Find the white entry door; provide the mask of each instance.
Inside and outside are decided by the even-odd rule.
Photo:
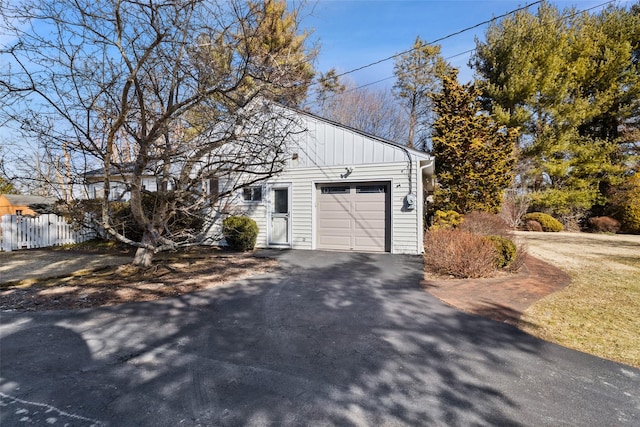
[[[274,245],[291,246],[290,218],[291,194],[291,189],[290,185],[284,185],[282,186],[273,186],[270,191],[269,236],[269,244]]]

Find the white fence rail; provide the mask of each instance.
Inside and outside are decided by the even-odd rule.
[[[78,243],[94,238],[96,235],[94,231],[86,228],[76,229],[66,222],[64,218],[53,214],[48,214],[35,217],[27,217],[19,215],[5,215],[0,218],[0,251],[11,251],[19,249],[28,249],[55,246],[67,244]]]

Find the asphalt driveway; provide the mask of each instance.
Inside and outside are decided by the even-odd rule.
[[[0,330],[0,426],[29,425],[187,426],[388,425],[640,425],[640,370],[589,356],[532,338],[507,325],[462,313],[439,302],[419,287],[422,264],[420,257],[340,253],[292,251],[280,253],[282,267],[279,272],[175,299],[75,311],[2,314]]]

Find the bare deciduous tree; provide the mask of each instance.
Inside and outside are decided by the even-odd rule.
[[[172,220],[179,215],[197,215],[211,208],[211,198],[202,192],[203,183],[215,179],[227,179],[221,196],[278,173],[282,168],[287,141],[293,132],[300,132],[294,121],[282,115],[284,110],[264,99],[296,104],[303,98],[314,72],[310,64],[315,52],[305,47],[306,33],[300,33],[296,12],[289,12],[284,1],[266,0],[262,2],[179,0],[137,2],[129,0],[92,1],[88,0],[27,0],[17,5],[2,5],[3,31],[14,36],[14,42],[1,51],[0,100],[3,116],[0,120],[15,123],[25,137],[37,137],[65,163],[67,158],[101,168],[104,193],[101,219],[102,227],[119,240],[138,247],[133,264],[148,267],[155,252],[197,242],[201,236],[172,229]],[[136,242],[119,233],[110,220],[111,180],[124,180],[129,193],[132,215],[143,236]],[[151,171],[157,177],[158,189],[152,193],[143,187],[143,176]]]

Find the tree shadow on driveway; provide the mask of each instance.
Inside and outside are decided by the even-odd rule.
[[[510,326],[465,314],[442,304],[421,289],[422,265],[420,257],[345,253],[291,251],[278,253],[282,265],[279,272],[177,298],[96,309],[41,313],[3,313],[0,347],[3,398],[46,404],[78,416],[73,425],[167,425],[525,425],[590,424],[614,420],[618,424],[637,423],[639,371],[539,341]],[[3,411],[0,424],[13,425],[15,414]],[[65,369],[57,369],[52,360],[59,360]]]

